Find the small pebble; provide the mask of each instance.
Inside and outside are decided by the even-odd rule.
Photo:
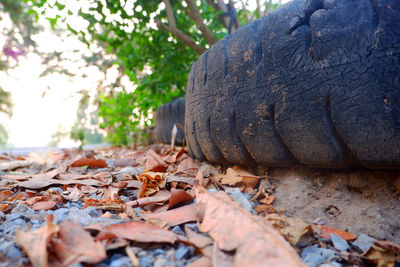
[[[175,225],[172,229],[172,232],[177,233],[175,234],[185,235],[185,234],[181,228],[180,226],[179,228],[178,224],[176,227]]]
[[[27,205],[21,204],[19,205],[18,205],[12,209],[11,213],[21,214],[21,215],[30,210],[31,210]]]
[[[226,188],[225,190],[225,194],[226,193],[242,206],[245,209],[249,212],[251,213],[255,213],[255,212],[252,207],[252,205],[249,201],[245,194],[242,193],[239,188]]]
[[[149,267],[153,266],[153,262],[154,258],[151,256],[144,256],[146,257],[142,257],[139,259],[140,265],[140,267]]]
[[[347,242],[347,241],[340,237],[336,235],[332,234],[330,234],[331,239],[334,246],[338,251],[346,251],[350,249],[350,247]]]
[[[198,233],[200,233],[200,231],[197,226],[197,223],[187,223],[186,222],[185,227],[187,227],[194,231]]]
[[[361,254],[363,254],[367,252],[373,244],[373,243],[377,241],[377,240],[365,234],[360,234],[356,240],[352,243],[352,245],[355,249],[355,250]]]
[[[23,219],[19,219],[21,218],[14,220],[13,219],[12,224],[17,225],[25,225],[26,223],[27,222]]]
[[[12,221],[17,219],[22,218],[22,215],[18,213],[11,213],[13,214],[6,215],[6,217],[8,221]]]
[[[301,258],[303,262],[304,262],[311,267],[318,266],[319,266],[323,263],[338,254],[333,250],[331,249],[321,248],[316,245],[310,247],[306,247],[301,253]]]
[[[137,253],[138,258],[139,257],[143,257],[147,256],[147,252],[143,250]]]
[[[123,267],[127,266],[125,267],[131,266],[131,261],[129,257],[122,257],[117,259],[116,259],[111,262],[110,266],[115,267]]]
[[[15,246],[13,245],[8,248],[6,253],[6,257],[11,258],[15,258],[19,257],[23,255],[22,251],[18,248]]]
[[[67,220],[68,218],[69,209],[65,208],[61,208],[56,210],[55,209],[53,216],[54,214],[53,222],[56,224],[58,224],[62,222],[63,221]]]
[[[189,258],[190,254],[190,250],[189,247],[182,245],[178,247],[178,248],[175,252],[174,257],[176,260],[180,260]]]
[[[156,257],[160,255],[162,255],[166,252],[162,249],[157,249],[153,251],[152,254],[155,258]]]
[[[167,265],[168,265],[168,260],[164,257],[157,257],[154,262],[154,263],[153,267],[163,267]]]

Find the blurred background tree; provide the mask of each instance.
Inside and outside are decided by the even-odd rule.
[[[160,0],[91,0],[85,1],[47,0],[25,0],[21,2],[13,0],[0,0],[8,3],[18,2],[17,8],[25,7],[23,14],[29,17],[29,21],[33,26],[32,18],[46,17],[56,32],[58,28],[64,29],[77,36],[86,44],[92,54],[84,57],[87,66],[94,66],[104,74],[112,69],[118,74],[113,83],[106,84],[100,81],[97,87],[97,93],[92,97],[82,94],[83,101],[78,112],[79,119],[74,127],[75,137],[81,140],[84,126],[82,118],[90,114],[81,111],[90,105],[99,107],[92,114],[91,122],[96,123],[98,111],[100,126],[107,131],[107,141],[115,145],[127,145],[146,137],[144,128],[152,124],[152,114],[158,106],[184,94],[186,85],[187,76],[194,61],[213,44],[245,23],[265,15],[270,10],[279,6],[271,0],[242,0],[238,1],[228,0],[184,0],[180,1]],[[127,76],[133,85],[133,89],[129,90],[121,83]],[[78,16],[86,27],[79,29],[72,22]],[[3,4],[3,12],[11,12],[9,7]],[[66,71],[54,68],[47,71]],[[10,47],[21,47],[18,43]],[[31,31],[23,28],[22,32]]]

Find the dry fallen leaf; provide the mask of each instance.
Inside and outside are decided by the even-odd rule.
[[[143,197],[148,196],[152,194],[165,187],[167,180],[167,175],[166,173],[156,172],[144,172],[139,176],[139,180],[140,180],[142,184],[141,187],[139,197]]]
[[[135,221],[121,224],[116,224],[105,226],[96,237],[97,241],[98,240],[110,239],[110,234],[118,237],[138,242],[149,242],[174,243],[177,239],[176,234],[170,231],[161,228],[153,224],[144,222],[138,222]]]
[[[7,162],[1,162],[0,165],[0,171],[6,171],[6,170],[10,171],[15,169],[20,168],[26,167],[31,165],[33,162],[25,160],[15,160],[17,161]]]
[[[46,220],[46,225],[36,230],[30,232],[28,231],[21,231],[17,229],[15,236],[15,241],[17,245],[21,247],[28,256],[31,262],[33,267],[48,267],[48,258],[47,247],[49,243],[52,236],[56,234],[59,230],[58,226],[52,223],[51,216],[50,219]]]
[[[197,209],[199,216],[202,220],[199,229],[204,232],[208,233],[216,242],[219,250],[227,252],[234,252],[234,256],[231,264],[235,266],[304,266],[296,252],[278,232],[250,214],[223,192],[212,194],[205,189],[197,185],[196,190]]]
[[[329,227],[322,225],[311,225],[310,227],[314,234],[321,238],[330,239],[330,234],[333,234],[338,236],[348,241],[356,239],[356,235],[355,235],[351,233],[347,232],[337,229]]]
[[[294,246],[297,244],[301,237],[307,233],[309,229],[309,224],[308,224],[300,219],[296,218],[289,218],[284,215],[280,214],[270,214],[265,217],[265,221],[271,225],[277,230]]]
[[[52,179],[33,179],[26,181],[17,183],[16,185],[25,188],[34,189],[38,189],[46,187],[50,185],[54,185],[59,184],[63,185],[76,184],[87,185],[91,185],[91,186],[95,185],[99,186],[104,184],[98,181],[93,179],[75,180],[66,181],[62,180]]]
[[[55,201],[49,200],[51,201],[42,201],[35,203],[32,207],[32,209],[37,210],[49,210],[53,209],[56,205],[57,203]]]
[[[71,265],[80,262],[94,264],[99,262],[106,258],[106,251],[103,245],[99,242],[94,240],[94,238],[87,231],[83,229],[81,225],[71,222],[67,221],[59,224],[60,230],[58,236],[52,240],[52,246],[54,249],[57,256],[61,261],[64,266]]]
[[[102,159],[84,158],[85,159],[80,159],[76,161],[71,164],[72,167],[80,167],[87,166],[93,168],[104,168],[108,167],[107,163],[103,160]]]
[[[196,232],[188,227],[185,226],[185,232],[188,239],[192,244],[198,248],[204,248],[208,246],[213,244],[213,240],[209,237],[204,235],[205,234],[200,234]]]
[[[13,194],[14,193],[10,190],[4,190],[0,192],[0,201],[4,201],[8,200],[9,196]]]
[[[195,204],[191,204],[189,205],[185,205],[185,206],[166,211],[157,213],[143,213],[142,212],[141,217],[146,220],[157,219],[159,220],[168,222],[169,227],[170,226],[175,226],[184,223],[188,222],[197,221],[197,217],[196,206]]]
[[[235,166],[231,168],[228,168],[226,174],[216,174],[215,176],[222,184],[227,185],[235,185],[239,183],[240,182],[242,182],[243,178],[252,178],[245,181],[249,183],[250,184],[254,183],[253,188],[257,182],[257,180],[259,177],[254,175],[247,171],[237,166]]]
[[[179,189],[173,189],[172,187],[171,191],[171,195],[169,201],[168,209],[170,209],[180,204],[189,203],[191,202],[193,198],[190,194],[183,190]]]
[[[202,256],[202,257],[191,263],[185,266],[188,267],[211,267],[213,266],[212,261],[209,257],[205,256]]]
[[[392,250],[388,250],[377,246],[372,246],[369,250],[364,256],[366,258],[373,263],[374,263],[374,266],[381,267],[391,267],[398,266],[396,263],[400,262],[400,255],[396,253]]]

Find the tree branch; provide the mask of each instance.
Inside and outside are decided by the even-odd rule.
[[[171,4],[169,0],[161,0],[164,2],[166,9],[168,21],[169,26],[176,28],[176,22],[173,11]]]
[[[256,7],[257,13],[257,18],[260,18],[261,16],[260,1],[261,0],[256,0],[257,9]]]
[[[173,34],[174,35],[185,44],[192,48],[195,51],[199,54],[201,54],[205,52],[206,50],[205,48],[196,44],[191,38],[191,37],[186,34],[177,28],[176,27],[172,27],[168,25],[162,23],[159,19],[155,18],[154,20],[159,29],[163,29]]]
[[[241,0],[242,7],[243,13],[246,23],[249,22],[249,19],[247,11],[245,4],[243,0]]]
[[[213,45],[214,44],[218,41],[209,28],[205,25],[203,21],[200,13],[195,4],[192,0],[185,0],[188,6],[188,12],[189,16],[195,23],[197,27],[201,32],[202,34],[209,44]]]

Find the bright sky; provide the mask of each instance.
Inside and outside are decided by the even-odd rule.
[[[92,69],[86,70],[87,78],[83,78],[79,75],[71,80],[69,77],[57,74],[52,74],[43,78],[38,77],[44,69],[38,56],[33,54],[28,54],[27,57],[19,57],[19,67],[9,71],[9,76],[0,71],[0,85],[7,91],[11,92],[14,105],[11,119],[0,113],[0,124],[4,125],[8,131],[9,135],[9,146],[18,148],[25,147],[43,147],[48,145],[51,140],[51,136],[58,130],[69,131],[74,123],[76,118],[76,113],[80,96],[77,92],[83,89],[95,90],[97,85],[95,80],[103,78],[102,74]],[[84,53],[86,49],[85,45],[79,42],[76,37],[70,37],[61,39],[50,32],[52,30],[47,30],[40,34],[36,39],[42,51],[51,51],[55,50],[60,51],[76,49],[80,49]],[[62,140],[59,147],[69,147],[78,145],[68,137]],[[71,24],[79,25],[84,27],[78,17],[75,21],[70,21]],[[83,63],[82,62],[68,66],[71,70],[75,69]],[[69,0],[67,5],[79,5],[75,0]],[[251,5],[255,7],[255,1],[250,1]],[[0,49],[4,46],[0,39]],[[111,72],[108,78],[113,79]],[[126,84],[131,86],[128,80]],[[281,2],[286,2],[289,0],[284,0]]]

